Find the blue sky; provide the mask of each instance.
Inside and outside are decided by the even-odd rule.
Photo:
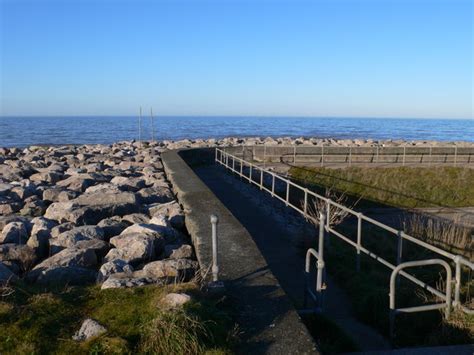
[[[46,1],[1,0],[1,115],[133,115],[141,105],[148,110],[151,105],[159,115],[264,115],[473,118],[473,6],[471,0],[397,0],[231,1],[141,1],[83,0]]]

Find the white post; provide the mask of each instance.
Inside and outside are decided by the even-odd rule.
[[[217,282],[218,280],[219,267],[218,266],[218,248],[217,229],[218,217],[215,215],[211,215],[210,219],[212,226],[212,254],[213,258],[212,267],[212,277],[214,282]]]

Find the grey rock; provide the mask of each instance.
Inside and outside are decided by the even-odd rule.
[[[142,213],[133,213],[135,214],[126,215],[122,217],[122,222],[124,222],[128,224],[129,225],[131,225],[139,223],[148,223],[150,219],[148,216]]]
[[[134,270],[130,264],[124,260],[116,259],[105,263],[100,267],[97,280],[99,282],[103,282],[111,275],[116,273],[120,273],[131,274]]]
[[[166,203],[174,200],[174,196],[170,189],[166,186],[167,187],[150,187],[142,189],[137,193],[141,202],[146,204],[161,203]]]
[[[32,220],[32,224],[33,224],[30,236],[26,244],[33,249],[39,257],[44,257],[48,255],[49,251],[49,240],[51,237],[51,232],[52,228],[56,226],[56,222],[47,219],[42,217],[37,217]]]
[[[6,284],[10,282],[15,281],[18,279],[17,275],[16,275],[2,262],[0,262],[0,284]]]
[[[100,227],[87,225],[85,226],[76,227],[70,230],[66,231],[62,233],[56,237],[50,240],[51,253],[54,254],[65,248],[75,247],[80,241],[94,240],[95,239],[100,240],[104,239],[104,233]]]
[[[184,293],[169,293],[162,299],[163,303],[167,306],[171,308],[174,308],[181,307],[187,303],[191,301],[191,297],[188,295]]]
[[[111,183],[119,187],[121,190],[126,191],[137,191],[145,187],[145,180],[142,178],[126,177],[120,176],[119,176],[112,178]]]
[[[87,340],[91,338],[96,337],[100,335],[105,333],[107,331],[106,328],[101,325],[96,321],[92,319],[88,318],[88,319],[84,320],[78,332],[76,332],[72,339],[76,341],[82,341]]]
[[[198,268],[198,263],[195,261],[187,259],[166,259],[164,260],[154,261],[147,264],[143,267],[143,271],[148,277],[157,278],[169,277],[173,277],[181,281],[187,281],[194,276]]]
[[[28,232],[26,227],[23,222],[11,222],[5,226],[0,234],[0,243],[8,243],[25,244],[28,238]]]
[[[127,228],[127,224],[122,222],[120,217],[116,215],[116,217],[107,218],[100,221],[97,225],[103,229],[105,239],[109,239],[112,237],[119,235],[123,230]]]
[[[190,245],[185,244],[183,245],[166,245],[164,251],[164,253],[166,258],[175,259],[180,259],[193,258],[194,255],[192,246]]]
[[[6,244],[0,244],[0,261],[4,262],[8,262],[15,263],[18,267],[20,271],[26,271],[30,270],[33,266],[37,259],[36,253],[33,249],[26,245],[21,245],[10,243]]]

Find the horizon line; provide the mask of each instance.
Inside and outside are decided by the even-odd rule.
[[[175,117],[179,118],[182,117],[191,118],[189,117],[204,118],[208,117],[211,118],[309,118],[332,119],[409,119],[432,120],[474,120],[474,117],[419,117],[405,116],[401,117],[397,116],[352,116],[308,115],[241,115],[213,114],[209,115],[197,114],[158,114],[154,113],[153,118],[164,117]],[[78,118],[125,117],[139,117],[139,114],[127,114],[129,115],[119,114],[96,115],[90,114],[67,114],[65,115],[0,115],[0,118],[36,118],[40,117],[49,118]],[[151,116],[148,114],[142,114],[142,119]]]

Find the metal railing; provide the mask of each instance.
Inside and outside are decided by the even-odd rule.
[[[430,311],[445,308],[445,315],[446,319],[450,317],[451,303],[451,294],[452,272],[451,268],[446,261],[439,259],[430,259],[428,260],[424,260],[407,262],[400,264],[392,271],[390,279],[390,291],[389,295],[390,299],[390,337],[394,338],[395,316],[399,313],[408,313]],[[396,279],[401,270],[410,267],[417,267],[431,265],[435,265],[437,264],[443,266],[446,271],[446,285],[445,302],[443,303],[402,308],[395,308],[395,301]]]
[[[256,145],[252,146],[245,146],[227,147],[223,150],[246,160],[249,155],[252,161],[276,163],[282,162],[295,164],[309,163],[318,164],[322,166],[330,164],[345,164],[350,166],[354,164],[399,164],[403,165],[416,164],[426,165],[437,164],[451,164],[455,166],[459,164],[474,164],[474,147],[446,146],[398,146],[394,147],[378,146],[369,147],[353,146],[321,146],[293,145],[289,146],[281,145]]]
[[[324,232],[325,230],[324,225],[325,214],[321,212],[320,218],[318,246],[318,251],[312,248],[307,249],[305,261],[305,278],[304,301],[304,308],[307,309],[308,305],[308,295],[310,296],[315,304],[314,312],[321,312],[323,309],[323,291],[326,287],[323,281],[325,264],[324,261]],[[316,259],[316,283],[315,292],[310,285],[311,273],[311,256]]]
[[[228,153],[216,147],[215,154],[215,161],[265,191],[300,213],[307,219],[324,226],[325,231],[330,235],[334,235],[356,249],[356,268],[360,270],[360,257],[362,252],[393,271],[402,263],[403,255],[403,246],[405,241],[411,242],[451,261],[455,264],[454,291],[454,299],[453,306],[457,307],[466,313],[474,314],[474,310],[468,308],[461,304],[460,300],[461,278],[461,271],[462,265],[474,271],[474,263],[458,255],[453,254],[416,238],[409,235],[402,231],[391,227],[340,204],[326,197],[322,196],[283,177],[274,172],[251,163]],[[396,236],[397,240],[397,260],[395,265],[369,250],[362,243],[363,239],[362,226],[363,221],[380,228]],[[330,226],[331,215],[337,208],[357,218],[357,236],[355,242]],[[446,302],[447,298],[445,293],[429,285],[403,270],[399,270],[399,274]],[[317,219],[309,214],[309,198],[324,204],[326,213],[325,224],[323,219]],[[299,191],[303,196],[303,202],[299,205],[292,203],[290,197],[290,187]],[[283,184],[285,192],[283,197],[276,192],[276,182]],[[269,188],[264,183],[264,174],[272,180]]]

